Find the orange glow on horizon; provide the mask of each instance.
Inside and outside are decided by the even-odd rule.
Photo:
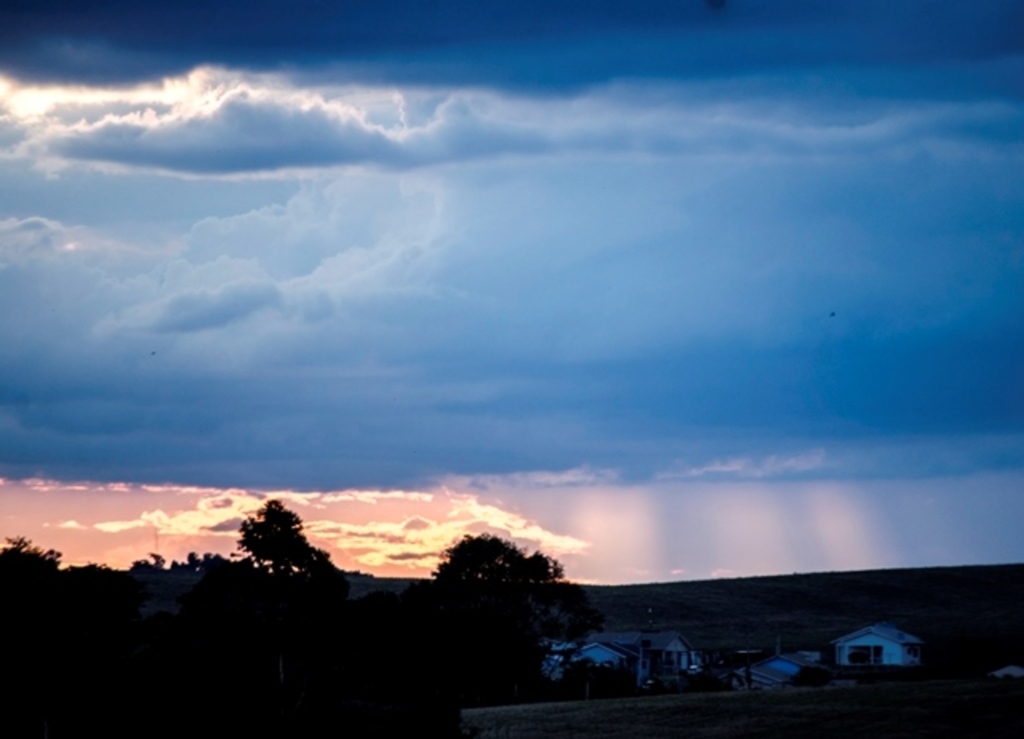
[[[948,512],[911,482],[891,482],[881,495],[849,482],[736,480],[696,481],[665,480],[649,484],[623,484],[606,472],[581,471],[452,479],[429,490],[262,491],[166,485],[65,483],[48,480],[0,480],[0,537],[25,536],[41,546],[64,552],[64,564],[102,563],[122,569],[156,551],[169,560],[184,560],[189,552],[229,554],[235,551],[239,524],[269,498],[279,498],[300,515],[311,543],[327,550],[337,566],[383,577],[429,577],[442,551],[464,535],[489,532],[560,560],[569,579],[596,584],[615,584],[959,563],[975,562],[965,536],[951,534]],[[934,561],[935,534],[942,536],[942,559]],[[948,489],[955,490],[966,483],[950,479]],[[1010,488],[1019,481],[1008,478],[1002,484]],[[927,530],[911,529],[923,522]]]
[[[268,499],[281,499],[303,518],[305,532],[312,543],[329,551],[335,564],[343,569],[368,571],[378,576],[427,577],[435,567],[441,552],[464,535],[488,531],[512,540],[529,549],[540,549],[556,557],[566,552],[584,552],[588,545],[581,540],[551,532],[530,519],[467,495],[450,491],[352,490],[322,492],[258,491],[162,485],[64,483],[30,478],[22,481],[0,480],[0,523],[3,536],[26,536],[39,544],[63,551],[65,564],[101,563],[122,569],[156,551],[168,561],[186,559],[188,552],[211,552],[227,556],[235,551],[239,525]]]

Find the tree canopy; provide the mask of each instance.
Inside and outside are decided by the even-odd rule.
[[[243,736],[249,739],[309,739],[340,735],[370,737],[426,735],[446,739],[461,738],[459,708],[432,650],[437,636],[395,595],[382,594],[357,606],[348,602],[346,575],[331,564],[328,554],[306,541],[299,516],[271,500],[241,526],[239,548],[245,555],[229,562],[191,554],[184,563],[142,562],[132,570],[155,587],[178,566],[204,575],[180,601],[179,613],[157,612],[141,620],[138,608],[142,595],[139,577],[98,566],[61,567],[60,554],[18,537],[0,546],[0,633],[11,636],[4,645],[0,736],[69,739],[80,737],[176,739],[182,736]],[[422,628],[422,638],[408,637]]]
[[[241,524],[238,548],[247,554],[247,558],[260,569],[276,576],[287,576],[299,574],[308,574],[314,570],[330,566],[330,557],[326,552],[311,545],[304,534],[302,521],[298,515],[288,509],[279,500],[269,500],[253,515],[245,519]]]
[[[343,639],[348,584],[344,574],[334,567],[327,552],[313,546],[305,537],[300,517],[277,500],[269,500],[241,524],[238,548],[246,557],[210,568],[188,594],[182,597],[179,624],[182,641],[174,656],[180,672],[192,672],[204,692],[220,695],[229,703],[247,706],[246,731],[223,729],[226,735],[239,735],[269,726],[298,726],[308,720],[320,721],[330,710],[325,697],[337,693],[337,674],[344,662]],[[226,661],[235,667],[230,685],[226,685],[217,672]],[[202,561],[193,556],[190,560],[196,567]]]
[[[527,555],[526,551],[513,543],[490,534],[475,536],[467,535],[444,551],[437,569],[433,574],[438,583],[471,582],[494,585],[520,585],[554,583],[564,580],[563,568],[557,561],[539,552]]]
[[[538,551],[530,554],[512,542],[490,534],[467,535],[444,551],[434,575],[434,582],[446,598],[457,600],[475,609],[495,607],[507,616],[515,614],[522,628],[537,638],[572,640],[600,627],[603,618],[589,603],[585,592],[580,586],[565,579],[563,566],[556,560]]]
[[[45,550],[35,545],[28,539],[24,537],[5,538],[6,544],[0,551],[0,565],[30,567],[36,567],[42,569],[56,571],[60,564],[62,554],[52,549]]]
[[[415,623],[422,624],[443,651],[432,657],[440,664],[444,681],[452,687],[462,705],[480,705],[520,700],[539,695],[543,685],[542,668],[551,641],[571,640],[601,626],[601,615],[590,606],[583,588],[566,580],[561,564],[540,552],[529,553],[514,543],[490,534],[463,537],[443,552],[432,581],[408,589],[406,598],[420,611]]]
[[[53,730],[52,737],[60,737],[60,726],[73,718],[78,726],[86,726],[99,714],[112,711],[112,696],[120,685],[133,648],[143,594],[140,586],[129,574],[94,565],[62,568],[60,552],[36,546],[26,538],[10,538],[0,552],[0,632],[5,638],[2,661],[5,676],[0,723],[1,736],[43,736]]]

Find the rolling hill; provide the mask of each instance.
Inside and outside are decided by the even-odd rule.
[[[969,641],[983,648],[990,642],[1024,652],[1024,564],[946,567],[821,573],[653,584],[586,587],[592,603],[605,615],[608,630],[658,629],[665,628],[679,629],[699,649],[772,648],[780,638],[784,649],[826,649],[832,639],[873,622],[887,620],[945,650]]]
[[[631,585],[584,586],[593,605],[605,615],[607,630],[678,629],[700,650],[724,650],[740,648],[773,649],[780,639],[784,649],[828,649],[830,640],[875,621],[888,620],[925,640],[932,654],[967,648],[979,654],[992,649],[1024,661],[1024,564],[1011,564],[821,573]],[[176,599],[198,580],[194,574],[161,573],[139,576],[153,596],[145,611],[176,610]],[[352,599],[376,591],[402,592],[413,579],[377,578],[361,574],[349,576]]]

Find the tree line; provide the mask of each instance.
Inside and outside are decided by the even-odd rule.
[[[553,688],[542,670],[549,642],[575,639],[602,625],[581,587],[566,580],[558,561],[491,535],[467,536],[444,551],[433,577],[413,584],[401,594],[379,592],[351,601],[347,579],[324,550],[313,547],[304,535],[300,517],[272,499],[240,525],[237,559],[195,557],[180,565],[203,575],[180,601],[180,611],[139,618],[146,593],[132,574],[99,566],[61,567],[61,555],[16,537],[0,553],[0,634],[5,644],[0,665],[4,681],[0,736],[60,739],[75,737],[129,737],[308,738],[430,735],[437,738],[461,736],[460,707],[526,701],[549,696]],[[135,563],[161,570],[164,561]]]

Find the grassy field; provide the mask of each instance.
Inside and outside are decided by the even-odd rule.
[[[477,733],[478,739],[564,739],[590,737],[606,739],[655,739],[673,737],[727,739],[733,737],[826,737],[833,739],[869,737],[893,739],[984,737],[1015,739],[1024,735],[1024,681],[977,680],[865,685],[853,687],[735,693],[687,694],[582,702],[555,703],[463,710],[463,724]]]

